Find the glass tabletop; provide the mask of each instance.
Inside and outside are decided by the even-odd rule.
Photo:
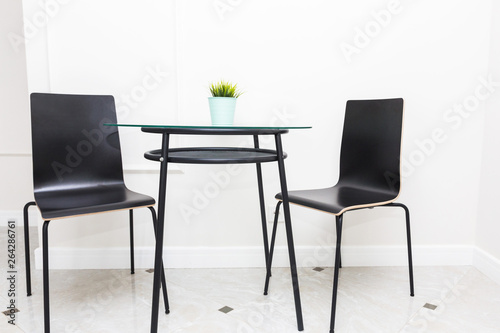
[[[298,129],[309,129],[313,126],[271,126],[249,125],[230,125],[226,126],[203,125],[185,125],[153,124],[132,124],[110,123],[105,123],[105,126],[131,127],[146,128],[155,128],[188,129],[243,129],[241,130],[250,129],[258,130],[260,129],[264,130],[266,129],[275,130]]]

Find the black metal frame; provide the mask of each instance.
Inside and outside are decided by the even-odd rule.
[[[288,133],[288,129],[266,129],[212,128],[175,128],[158,126],[160,127],[143,127],[142,132],[157,133],[162,134],[162,148],[145,153],[145,158],[160,162],[160,173],[158,203],[157,236],[155,250],[155,272],[153,280],[152,310],[151,321],[151,333],[156,333],[158,329],[158,315],[160,280],[159,275],[162,259],[167,177],[168,163],[220,164],[239,163],[255,163],[256,167],[261,217],[266,268],[266,281],[264,291],[265,296],[268,292],[268,282],[270,274],[272,256],[271,256],[268,242],[267,225],[265,210],[261,163],[273,161],[277,161],[278,165],[281,189],[285,196],[283,200],[285,209],[285,223],[289,254],[291,274],[298,330],[304,330],[300,297],[292,230],[287,191],[286,177],[284,163],[286,156],[282,148],[281,134]],[[254,140],[254,148],[241,149],[237,148],[179,148],[169,149],[169,134],[225,135],[252,135]],[[276,151],[260,149],[258,135],[274,135],[275,139]],[[214,155],[209,158],[196,158],[196,153],[211,151]],[[187,158],[175,156],[175,152],[188,152],[192,155]],[[236,152],[237,156],[223,155],[228,152]],[[245,153],[255,155],[252,157],[244,156]],[[268,157],[272,153],[272,158]],[[240,154],[243,150],[244,154]]]
[[[43,272],[44,322],[44,333],[50,333],[50,313],[49,268],[49,261],[48,228],[51,220],[45,220],[42,227],[42,250]],[[30,250],[29,223],[28,210],[30,206],[36,206],[36,202],[32,201],[27,203],[23,208],[24,227],[25,255],[26,271],[26,276],[27,296],[32,296],[31,277]],[[133,209],[129,209],[130,244],[131,266],[131,274],[135,274],[134,253],[134,246]],[[162,263],[160,270],[161,272],[161,286],[162,284],[165,311],[168,315],[169,311],[169,304],[165,276]],[[155,209],[151,206],[148,207],[152,215],[153,228],[156,238],[156,226],[157,222]]]
[[[28,211],[30,206],[36,206],[36,201],[30,201],[25,205],[23,209],[24,231],[25,253],[26,279],[27,292],[27,296],[32,296],[31,281],[31,274],[30,251],[30,247],[29,220]],[[135,273],[134,247],[134,230],[133,209],[129,209],[129,218],[130,240],[130,252],[131,270],[131,274]],[[156,215],[153,216],[156,218]]]
[[[341,262],[341,242],[343,218],[344,213],[336,216],[336,244],[333,285],[332,300],[330,324],[330,333],[334,333],[336,309],[336,305],[338,285],[339,269],[342,267]],[[414,289],[413,266],[411,244],[410,215],[408,207],[401,203],[393,203],[361,208],[353,209],[349,211],[368,208],[381,207],[402,207],[405,211],[408,259],[409,273],[410,296],[414,297]],[[265,292],[266,294],[269,283],[269,279],[271,276],[271,265],[274,251],[274,247],[280,207],[283,202],[280,200],[276,205],[271,242],[269,257],[269,264],[267,272],[265,287]]]
[[[131,274],[135,274],[135,269],[134,250],[134,230],[133,225],[134,227],[133,209],[129,209],[129,227],[130,233],[129,231],[130,237],[130,254],[131,270]]]
[[[37,202],[31,201],[26,204],[23,209],[24,229],[25,254],[26,279],[27,296],[32,296],[31,280],[31,276],[30,253],[30,243],[29,228],[29,224],[28,211],[30,206],[35,206]]]

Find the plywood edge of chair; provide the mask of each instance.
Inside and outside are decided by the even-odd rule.
[[[39,211],[43,221],[48,221],[59,220],[69,218],[77,217],[81,217],[99,214],[111,212],[115,212],[134,209],[143,208],[153,207],[155,204],[150,204],[152,205],[133,206],[135,207],[122,208],[118,209],[108,210],[97,212],[83,214],[69,215],[60,217],[50,218],[44,218],[37,204],[37,207]]]
[[[393,199],[385,201],[367,204],[357,205],[347,207],[343,209],[339,212],[338,213],[334,213],[307,206],[304,205],[291,202],[289,203],[291,204],[307,208],[326,213],[331,214],[337,216],[341,215],[348,211],[353,210],[374,207],[386,205],[395,201],[399,198],[400,192],[399,192],[397,196]],[[276,199],[279,201],[284,201],[281,199]]]

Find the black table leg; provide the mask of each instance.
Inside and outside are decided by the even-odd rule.
[[[256,163],[256,167],[258,184],[259,197],[261,217],[262,225],[263,237],[264,249],[266,268],[266,282],[269,281],[267,277],[271,276],[271,270],[269,256],[269,247],[267,227],[267,223],[265,207],[265,203],[263,185],[262,172],[261,163]],[[259,149],[259,144],[258,135],[254,135],[254,147]],[[264,291],[264,295],[267,295],[267,288],[265,285]],[[267,285],[267,283],[264,284]]]
[[[169,309],[168,295],[167,294],[166,280],[164,272],[164,265],[162,265],[161,280],[162,278],[161,287],[163,292],[163,296],[165,309],[165,313],[168,314],[170,312]],[[155,210],[151,205],[150,207],[148,207],[152,215],[153,227],[155,238],[156,240],[156,235],[157,231],[156,230],[157,220],[157,216]]]
[[[282,147],[281,137],[280,133],[275,135],[276,148],[278,159],[278,164],[281,187],[281,191],[283,199],[283,208],[285,220],[285,224],[288,247],[289,256],[291,273],[295,304],[297,321],[298,330],[302,332],[304,328],[302,314],[300,297],[297,273],[296,260],[295,256],[291,222],[289,201],[288,196],[284,163],[284,155]]]
[[[269,286],[269,282],[271,275],[271,271],[273,256],[275,243],[277,227],[279,215],[279,210],[282,203],[282,201],[278,201],[278,202],[275,209],[274,215],[274,219],[271,238],[269,253],[268,267],[269,267],[266,277],[264,291],[264,295],[267,295]]]
[[[161,164],[160,173],[158,203],[158,213],[156,238],[155,255],[152,302],[151,333],[157,333],[158,329],[159,301],[160,295],[161,276],[162,268],[163,237],[164,233],[165,206],[166,196],[166,190],[168,159],[169,133],[162,133],[162,156],[160,160]]]

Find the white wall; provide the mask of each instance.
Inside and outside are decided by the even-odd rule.
[[[494,268],[500,264],[500,244],[498,235],[500,235],[500,218],[496,210],[498,202],[498,190],[500,186],[500,134],[498,130],[498,125],[500,122],[500,114],[499,110],[500,100],[499,94],[496,94],[493,98],[487,101],[485,125],[484,128],[484,140],[481,170],[480,192],[478,197],[479,203],[479,210],[477,222],[477,233],[476,240],[479,251],[482,256],[479,257],[478,264],[482,266],[485,271],[489,272],[500,281],[500,271]],[[492,27],[491,46],[489,62],[490,70],[498,81],[500,77],[500,48],[498,44],[498,39],[500,35],[500,4],[495,2],[493,6],[492,17]]]
[[[223,78],[238,82],[245,92],[238,102],[236,122],[240,124],[294,124],[313,125],[313,130],[291,132],[284,137],[289,188],[296,189],[333,185],[337,177],[339,148],[345,100],[359,98],[405,97],[406,107],[403,159],[404,184],[401,200],[411,208],[416,261],[421,264],[464,262],[463,255],[475,246],[477,225],[479,188],[486,103],[491,103],[498,92],[483,85],[489,74],[492,1],[359,1],[355,2],[307,1],[141,1],[106,1],[54,0],[47,24],[39,24],[30,37],[27,50],[29,91],[114,94],[119,102],[119,121],[150,123],[208,123],[207,88],[209,82]],[[259,249],[261,242],[254,166],[240,166],[228,182],[215,188],[216,194],[204,201],[199,194],[215,185],[214,175],[228,174],[227,166],[201,166],[182,165],[169,178],[165,244],[169,247],[210,250]],[[347,249],[387,249],[404,244],[403,214],[399,210],[380,209],[347,213],[343,243]],[[123,213],[87,219],[85,224],[59,221],[53,222],[51,242],[61,248],[126,248],[127,230]],[[157,147],[159,138],[128,129],[121,132],[128,183],[131,188],[157,196],[157,165],[142,159],[143,152]],[[296,245],[313,253],[333,242],[333,216],[294,207],[292,213]],[[241,144],[242,138],[203,138],[183,137],[173,141],[175,145]],[[279,190],[276,166],[271,164],[264,167],[267,203],[274,205],[273,195]],[[137,246],[150,247],[152,240],[147,212],[140,212]],[[24,0],[25,22],[35,24],[42,11],[38,2]],[[157,80],[153,90],[143,87],[153,71]],[[32,194],[27,190],[16,199],[16,205]],[[301,257],[298,261],[310,263],[324,259]],[[495,126],[486,121],[487,131],[493,133]],[[19,207],[11,204],[4,209],[14,210]],[[285,245],[282,232],[278,244]],[[192,208],[197,214],[183,213]],[[457,112],[457,105],[466,111]]]
[[[0,225],[4,225],[7,219],[20,216],[18,210],[29,200],[33,197],[32,179],[30,154],[31,146],[29,108],[26,61],[24,43],[18,43],[18,36],[22,36],[23,28],[23,13],[22,2],[11,0],[1,0],[0,5],[0,54],[0,165],[1,174],[0,181]]]

